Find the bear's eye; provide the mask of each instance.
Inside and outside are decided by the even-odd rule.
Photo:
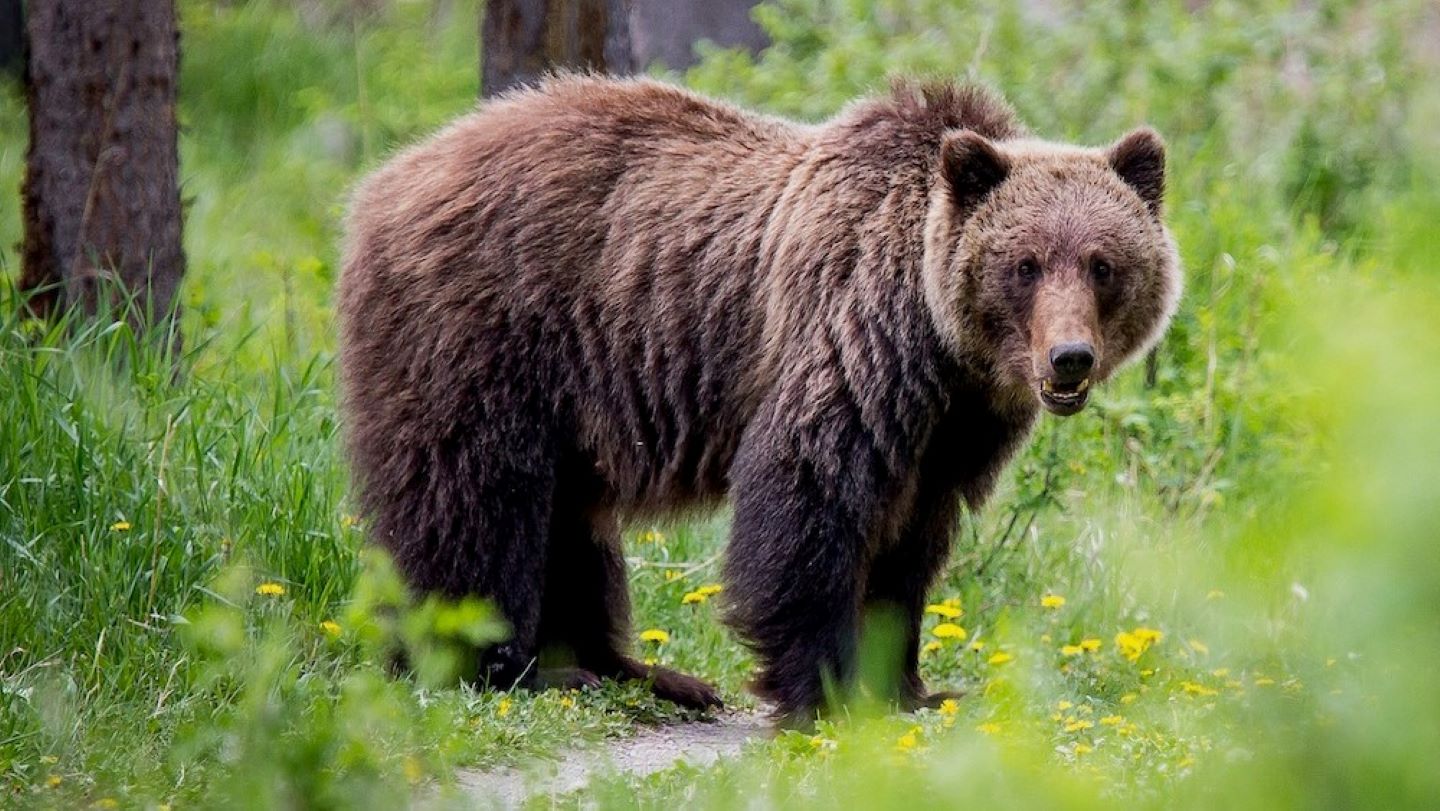
[[[1031,259],[1027,259],[1020,262],[1016,267],[1015,273],[1021,281],[1027,283],[1032,283],[1038,279],[1040,275],[1040,270],[1037,263]]]
[[[1103,260],[1096,260],[1092,266],[1092,273],[1094,278],[1097,282],[1102,284],[1108,282],[1113,274],[1113,269],[1109,263]]]

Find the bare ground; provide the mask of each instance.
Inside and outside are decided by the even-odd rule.
[[[770,735],[770,725],[763,713],[729,712],[718,715],[714,720],[641,728],[631,737],[607,740],[592,746],[561,751],[554,761],[541,761],[526,766],[463,771],[456,777],[465,796],[480,807],[517,808],[531,797],[554,797],[583,789],[596,774],[623,773],[641,776],[664,770],[683,761],[696,766],[708,765],[720,759],[737,755],[748,741],[765,738]]]

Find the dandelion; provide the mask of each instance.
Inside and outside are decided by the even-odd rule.
[[[1100,718],[1099,723],[1106,726],[1118,726],[1124,723],[1124,719],[1122,716],[1112,714]]]
[[[1060,651],[1063,656],[1070,657],[1081,655],[1085,652],[1085,649],[1079,645],[1071,644],[1068,644],[1061,646]]]
[[[350,514],[342,514],[340,521],[341,529],[348,530],[355,528],[360,522],[357,516]]]
[[[424,776],[424,770],[418,758],[411,756],[406,756],[402,762],[402,766],[404,774],[408,782],[412,784],[418,784]]]
[[[1093,751],[1093,747],[1084,743],[1077,743],[1073,749],[1075,755],[1079,756],[1087,754]]]
[[[63,782],[62,778],[58,775],[51,774],[46,781],[46,785],[50,788],[58,788]]]
[[[685,605],[700,604],[706,601],[707,597],[698,591],[691,591],[682,596],[681,604]]]
[[[559,704],[562,709],[570,709],[575,706],[575,702],[572,696],[566,695],[561,697]]]
[[[1060,700],[1056,706],[1059,711],[1063,712],[1074,707],[1074,704],[1068,700]]]
[[[1096,652],[1102,647],[1102,640],[1098,638],[1085,638],[1078,644],[1085,652]]]
[[[132,528],[132,524],[128,521],[121,520],[115,522],[110,525],[109,530],[116,532],[127,532]]]
[[[1277,682],[1272,678],[1263,676],[1259,676],[1254,679],[1254,686],[1272,686]]]
[[[1124,694],[1120,698],[1120,702],[1125,705],[1129,705],[1138,700],[1139,696],[1137,693],[1132,692]]]
[[[967,645],[968,650],[979,652],[983,650],[987,643],[983,639],[976,638]]]
[[[711,597],[721,592],[724,588],[719,584],[706,584],[684,595],[682,599],[682,604],[697,604],[705,602]]]
[[[994,654],[987,660],[989,665],[996,666],[1003,665],[1010,662],[1014,659],[1013,655],[1007,652],[1002,651]]]
[[[640,543],[651,543],[659,545],[664,545],[666,541],[666,536],[662,533],[654,530],[650,530],[640,534],[638,539]]]
[[[1050,609],[1057,609],[1063,607],[1066,603],[1066,598],[1057,594],[1050,593],[1043,596],[1040,602],[1041,606]]]
[[[1001,731],[1001,727],[998,723],[992,722],[985,722],[976,726],[975,729],[980,732],[987,735],[993,735],[998,733]]]
[[[658,645],[664,645],[670,641],[670,636],[668,632],[664,630],[656,628],[644,630],[639,636],[642,641],[654,643]]]
[[[667,583],[681,578],[682,574],[678,570],[672,569],[666,569],[664,572],[664,578]]]
[[[1131,662],[1137,661],[1142,654],[1163,637],[1162,633],[1156,630],[1142,627],[1138,627],[1132,631],[1122,631],[1117,634],[1114,640],[1116,646],[1124,657]]]
[[[658,660],[652,656],[648,656],[643,659],[643,664],[648,667],[652,667],[658,664]]]
[[[915,750],[919,744],[919,739],[918,735],[923,730],[917,726],[912,728],[898,739],[896,743],[896,750],[902,752],[909,752]]]
[[[1071,718],[1066,721],[1064,728],[1066,732],[1074,732],[1086,730],[1094,727],[1094,725],[1090,720]]]
[[[332,637],[339,637],[342,632],[341,626],[336,622],[332,620],[325,620],[318,625],[326,634]]]
[[[1187,643],[1191,650],[1201,655],[1208,655],[1210,651],[1207,645],[1198,639],[1190,639]]]
[[[964,628],[954,623],[945,622],[937,625],[932,629],[932,634],[940,639],[948,639],[963,640],[968,634]]]
[[[1182,681],[1180,686],[1185,694],[1207,697],[1217,695],[1218,691],[1214,689],[1198,683],[1189,681]]]
[[[282,584],[274,582],[265,582],[258,585],[255,589],[255,593],[260,596],[273,597],[283,596],[286,592],[285,588]]]
[[[497,705],[497,716],[501,718],[507,717],[512,708],[513,703],[510,697],[506,696],[501,698]]]
[[[943,648],[942,642],[933,640],[926,643],[921,650],[922,654],[928,654],[936,652]]]
[[[943,603],[927,605],[924,609],[925,613],[932,614],[947,619],[955,619],[960,617],[964,613],[961,608]]]
[[[959,705],[955,699],[944,699],[941,703],[938,709],[939,713],[943,716],[952,717],[958,713]]]

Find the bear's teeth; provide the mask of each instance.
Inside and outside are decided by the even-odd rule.
[[[1088,378],[1081,380],[1077,388],[1077,392],[1084,392],[1088,389],[1090,382]]]
[[[1042,390],[1048,393],[1053,391],[1053,382],[1049,379],[1043,379],[1042,382]]]

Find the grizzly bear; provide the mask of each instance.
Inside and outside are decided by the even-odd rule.
[[[604,677],[649,680],[656,695],[693,707],[720,704],[714,688],[687,675],[638,663],[629,652],[629,602],[620,535],[622,521],[714,505],[728,496],[734,512],[724,570],[727,621],[760,660],[754,689],[774,703],[782,720],[805,722],[827,706],[827,685],[853,678],[861,618],[882,605],[903,613],[906,635],[897,701],[910,708],[931,701],[916,669],[925,594],[942,566],[963,505],[978,509],[1042,408],[1062,416],[1081,411],[1093,387],[1160,336],[1181,289],[1177,252],[1162,219],[1165,149],[1154,131],[1139,128],[1106,149],[1059,145],[1033,139],[1003,100],[978,87],[902,82],[816,126],[750,113],[656,81],[562,75],[492,101],[391,160],[363,183],[353,199],[339,287],[346,431],[360,501],[378,540],[416,591],[489,598],[513,626],[509,641],[480,653],[475,678],[486,685],[587,684]]]

